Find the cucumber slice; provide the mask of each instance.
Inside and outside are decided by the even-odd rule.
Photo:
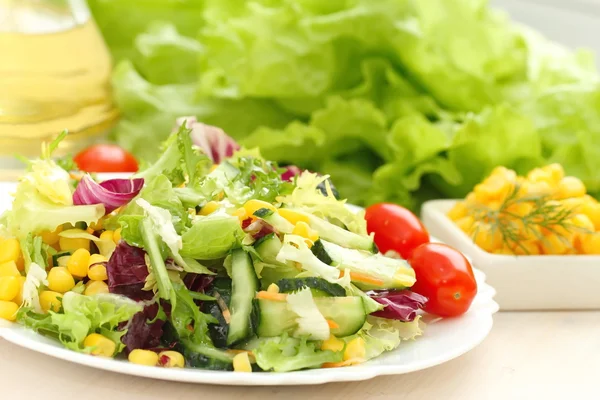
[[[378,250],[371,236],[362,235],[356,234],[315,216],[311,214],[305,214],[308,216],[311,228],[318,232],[320,238],[331,242],[343,247],[360,250],[365,250],[376,254]]]
[[[346,296],[346,290],[340,285],[329,282],[321,278],[315,277],[309,277],[305,278],[281,279],[276,283],[279,288],[280,292],[285,293],[294,292],[306,287],[310,288],[313,292],[313,296],[316,291],[319,297],[342,297]]]
[[[257,318],[254,314],[253,300],[258,289],[259,285],[251,259],[250,255],[241,249],[233,250],[232,257],[232,290],[230,306],[231,317],[227,339],[227,345],[231,345],[245,339],[253,334],[253,321]]]
[[[311,248],[311,250],[313,253],[319,260],[328,265],[332,265],[333,261],[325,249],[323,243],[320,239],[315,242]]]
[[[314,298],[316,306],[326,319],[334,321],[339,327],[331,330],[332,334],[338,337],[343,337],[351,335],[359,331],[366,321],[366,312],[364,308],[362,299],[357,296],[350,296],[346,297],[324,297]],[[257,331],[258,337],[270,337],[279,336],[284,333],[293,333],[296,328],[296,320],[297,316],[289,309],[286,302],[261,299],[256,300],[260,309],[261,316]]]
[[[265,208],[255,211],[253,215],[264,220],[272,226],[279,232],[284,233],[290,233],[294,230],[294,225],[277,213],[272,210]]]
[[[278,264],[276,258],[282,246],[282,244],[280,240],[275,233],[271,233],[258,240],[254,245],[255,249],[262,261],[266,263],[273,264]]]

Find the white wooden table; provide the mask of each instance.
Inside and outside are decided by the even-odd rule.
[[[329,399],[393,399],[398,400],[413,399],[426,400],[455,399],[459,400],[516,399],[600,399],[600,312],[549,312],[545,313],[500,313],[495,316],[495,324],[491,334],[480,346],[462,357],[434,368],[406,375],[384,377],[362,382],[297,387],[226,387],[165,382],[116,374],[77,365],[25,350],[0,339],[0,399],[87,400],[104,399],[116,400],[234,399]]]

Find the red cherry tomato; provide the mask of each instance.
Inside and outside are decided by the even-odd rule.
[[[365,220],[366,218],[368,232],[375,234],[374,239],[377,246],[382,253],[392,250],[400,254],[404,259],[408,259],[415,248],[424,243],[429,242],[429,234],[417,216],[407,209],[395,204],[381,203],[370,206],[366,209]]]
[[[96,144],[85,149],[75,156],[74,160],[80,170],[87,172],[136,172],[138,169],[138,164],[134,156],[119,146],[112,144]]]
[[[411,290],[428,298],[424,310],[430,313],[445,317],[457,316],[467,312],[477,292],[477,284],[470,264],[463,254],[451,247],[440,243],[426,243],[414,250],[409,262],[415,271],[417,280]]]

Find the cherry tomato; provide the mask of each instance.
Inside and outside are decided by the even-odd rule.
[[[409,262],[415,271],[417,280],[411,290],[429,298],[424,308],[427,312],[441,316],[448,317],[461,315],[468,310],[477,292],[477,284],[470,264],[463,254],[451,247],[440,243],[426,243],[414,250]]]
[[[381,203],[370,206],[366,209],[365,220],[366,218],[368,232],[375,234],[374,239],[377,246],[382,253],[392,250],[400,254],[404,259],[408,259],[415,248],[424,243],[429,242],[429,234],[419,219],[412,212],[405,208],[395,204],[385,203]]]
[[[112,144],[96,144],[85,149],[75,156],[74,160],[80,170],[87,172],[136,172],[138,169],[138,164],[134,156],[119,146]]]

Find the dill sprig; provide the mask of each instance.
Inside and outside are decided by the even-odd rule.
[[[521,185],[515,184],[499,206],[495,208],[483,204],[471,207],[470,214],[477,221],[487,222],[491,227],[491,235],[499,230],[503,243],[514,253],[517,248],[521,249],[525,254],[529,254],[528,249],[523,245],[523,241],[528,240],[532,235],[547,243],[547,239],[541,231],[551,232],[567,245],[572,246],[567,236],[574,231],[579,231],[589,233],[585,228],[578,227],[571,222],[577,207],[569,208],[551,198],[548,194],[536,194],[522,195],[521,190]],[[530,204],[529,211],[523,215],[517,214],[513,210],[522,204]],[[477,227],[473,233],[473,240],[477,237],[479,230]]]

